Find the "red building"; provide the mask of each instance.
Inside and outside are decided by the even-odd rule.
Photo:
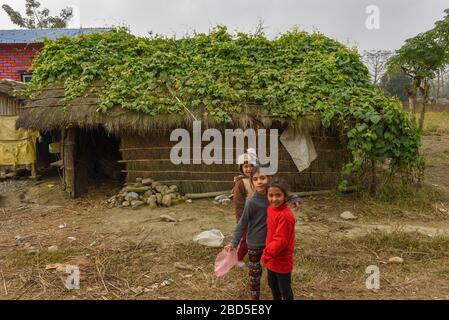
[[[38,43],[26,44],[8,44],[0,43],[0,79],[6,79],[25,82],[29,79],[31,65],[33,59],[42,47],[42,44]]]
[[[85,34],[102,32],[106,32],[112,30],[109,28],[85,28],[81,29],[43,29],[21,30],[0,30],[0,79],[6,79],[25,82],[31,80],[31,65],[34,58],[42,48],[44,38],[52,39],[56,39],[62,36],[75,36],[81,34]]]

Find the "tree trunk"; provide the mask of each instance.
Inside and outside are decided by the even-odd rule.
[[[437,104],[440,96],[440,89],[441,85],[440,87],[441,79],[441,70],[439,70],[437,74],[437,80],[436,97],[436,102]]]
[[[413,120],[415,123],[416,125],[416,103],[417,105],[416,97],[415,95],[411,95],[410,97],[409,95],[409,106],[411,113],[412,111],[412,116]]]
[[[416,117],[417,98],[421,83],[421,82],[420,78],[414,78],[412,83],[412,87],[409,100],[411,105],[410,104],[410,108],[413,114],[413,120],[416,125],[418,125]]]
[[[414,115],[415,111],[415,97],[411,96],[410,95],[408,99],[409,101],[409,106],[410,110]]]
[[[423,101],[422,105],[421,116],[420,114],[419,125],[419,130],[422,131],[423,129],[425,116],[426,108],[426,103],[427,105],[426,101]]]
[[[426,108],[428,102],[428,98],[430,89],[430,83],[426,81],[425,81],[423,86],[424,87],[420,88],[422,95],[422,108],[419,123],[419,130],[422,131],[423,129],[425,116]]]

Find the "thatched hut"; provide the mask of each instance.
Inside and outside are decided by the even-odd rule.
[[[232,188],[234,176],[238,175],[238,166],[234,164],[184,164],[174,165],[170,159],[170,151],[177,141],[170,141],[170,132],[177,128],[185,128],[191,132],[193,119],[190,115],[181,116],[171,115],[151,116],[117,107],[105,114],[96,111],[97,97],[92,93],[74,100],[68,106],[63,103],[64,93],[63,88],[47,88],[36,98],[30,101],[21,110],[21,114],[16,126],[47,132],[58,130],[62,133],[61,150],[66,189],[74,198],[87,192],[89,184],[95,182],[100,176],[117,179],[122,171],[125,181],[132,182],[139,178],[151,178],[166,184],[177,185],[182,192],[189,193],[224,191]],[[349,160],[350,156],[343,144],[338,129],[324,129],[318,121],[309,118],[302,124],[310,133],[318,156],[305,171],[299,172],[286,148],[279,142],[279,163],[278,174],[288,180],[296,191],[310,191],[336,188],[338,184],[341,166]],[[234,120],[226,125],[220,125],[202,118],[203,129],[218,128],[223,132],[225,128],[278,128],[281,135],[290,122],[287,120],[281,122],[249,111],[234,115]],[[201,118],[201,112],[196,115]],[[209,142],[203,142],[204,147]]]
[[[136,37],[121,29],[113,32],[47,42],[33,65],[34,74],[27,93],[30,98],[17,123],[18,127],[42,131],[59,130],[62,134],[62,153],[66,189],[75,197],[88,191],[89,179],[94,180],[99,175],[118,178],[121,171],[128,181],[146,177],[176,185],[184,192],[204,192],[230,189],[237,171],[236,164],[173,164],[169,157],[171,149],[177,142],[170,141],[170,131],[177,127],[191,130],[195,119],[202,121],[202,128],[218,128],[222,132],[227,128],[279,129],[281,134],[293,126],[311,135],[317,158],[304,170],[298,170],[297,156],[294,161],[280,142],[278,174],[287,178],[296,191],[329,189],[337,186],[343,164],[352,163],[354,169],[362,161],[390,161],[394,164],[407,164],[411,158],[401,151],[417,150],[418,142],[413,126],[397,102],[387,98],[371,83],[368,71],[357,52],[319,33],[310,34],[294,30],[271,41],[262,35],[229,34],[225,27],[218,27],[209,34],[198,34],[182,39],[169,39],[157,36],[151,39]],[[400,144],[390,141],[401,136]]]

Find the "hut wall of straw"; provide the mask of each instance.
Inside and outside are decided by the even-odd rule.
[[[122,136],[120,150],[123,158],[120,162],[125,164],[125,171],[128,182],[135,181],[136,178],[151,178],[166,184],[177,185],[182,192],[189,193],[196,193],[228,190],[232,188],[234,177],[239,174],[239,167],[235,164],[236,152],[235,147],[232,148],[234,156],[234,164],[192,164],[173,164],[170,155],[171,149],[179,142],[170,140],[170,131],[156,131],[143,136],[128,134]],[[293,191],[311,191],[335,188],[338,184],[340,167],[348,161],[348,152],[341,144],[337,135],[329,130],[321,128],[312,132],[312,137],[318,156],[305,171],[299,173],[291,157],[282,144],[278,144],[278,160],[279,165],[277,175],[286,179],[290,184]],[[227,147],[223,140],[221,152],[224,156]],[[209,142],[202,142],[202,150]]]

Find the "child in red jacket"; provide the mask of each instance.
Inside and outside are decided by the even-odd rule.
[[[273,178],[268,185],[268,190],[267,194],[269,203],[270,204],[267,211],[267,231],[266,246],[263,252],[261,261],[267,266],[268,280],[274,300],[293,300],[293,292],[291,286],[291,273],[293,269],[293,256],[295,244],[295,218],[287,204],[289,188],[287,181],[277,178]]]

